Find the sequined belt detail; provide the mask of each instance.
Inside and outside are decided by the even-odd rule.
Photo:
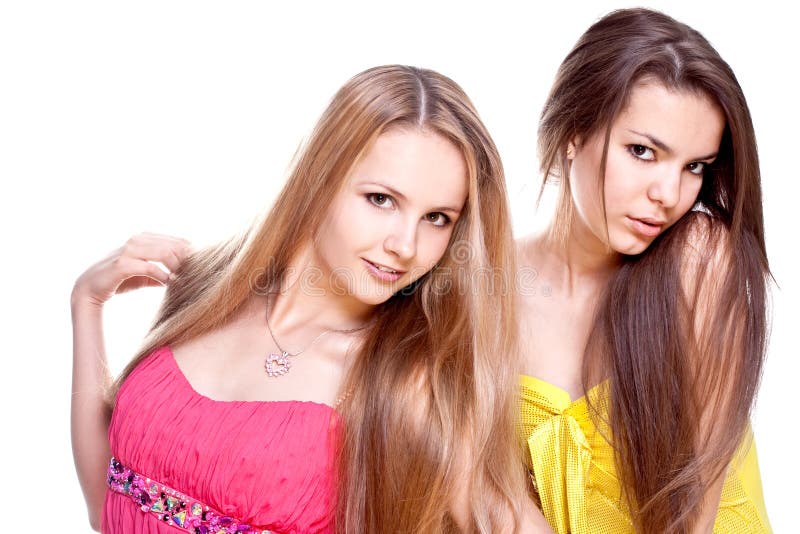
[[[143,512],[153,514],[165,523],[194,534],[230,534],[246,532],[253,534],[276,534],[271,531],[250,526],[218,512],[200,502],[173,489],[141,475],[122,465],[117,459],[112,457],[108,470],[107,482],[110,489],[130,497]]]

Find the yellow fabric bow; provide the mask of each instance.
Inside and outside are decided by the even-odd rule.
[[[557,534],[583,534],[588,532],[586,497],[585,492],[591,459],[591,450],[582,429],[568,408],[561,413],[554,415],[535,428],[527,440],[530,452],[533,472],[536,482],[538,492],[546,518]]]

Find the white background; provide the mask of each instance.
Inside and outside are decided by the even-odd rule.
[[[179,234],[201,245],[224,237],[247,224],[277,194],[293,153],[337,88],[355,73],[377,64],[402,63],[434,68],[455,79],[470,95],[495,138],[505,162],[517,234],[528,232],[544,218],[532,211],[539,183],[535,153],[537,118],[557,67],[580,34],[603,13],[629,4],[616,2],[478,3],[425,1],[383,3],[237,2],[5,2],[0,5],[0,224],[2,235],[2,409],[1,494],[7,526],[38,525],[79,533],[89,530],[71,456],[69,438],[71,343],[69,292],[81,271],[139,231]],[[650,2],[701,31],[733,67],[751,106],[761,154],[768,251],[779,287],[774,289],[772,339],[754,420],[767,505],[775,532],[793,532],[798,478],[796,433],[798,352],[795,336],[798,327],[796,263],[798,199],[797,154],[797,28],[788,14],[768,2],[749,3],[747,10],[725,2],[693,2]],[[113,298],[106,311],[107,344],[112,371],[118,372],[135,351],[160,300],[160,288]]]

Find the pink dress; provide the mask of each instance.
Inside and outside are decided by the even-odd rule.
[[[109,439],[113,456],[132,471],[172,488],[253,528],[256,533],[265,530],[279,534],[332,532],[335,503],[335,450],[339,429],[339,415],[328,405],[298,401],[215,401],[196,392],[181,371],[169,347],[162,347],[147,356],[126,379],[120,391],[109,429]],[[161,521],[156,513],[142,511],[130,496],[109,490],[104,504],[102,527],[104,533],[178,533],[182,530]]]

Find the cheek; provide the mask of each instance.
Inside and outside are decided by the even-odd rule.
[[[702,179],[691,177],[682,184],[681,197],[678,207],[679,213],[679,217],[686,213],[693,207],[696,202],[702,187]]]
[[[603,208],[602,204],[603,194],[599,164],[602,154],[602,145],[598,145],[597,141],[585,146],[573,161],[570,170],[570,185],[572,200],[578,216],[582,218],[586,224],[593,228],[602,224],[603,216]],[[614,173],[614,166],[610,160],[607,164],[607,170],[605,179],[607,188],[609,179]]]
[[[365,238],[364,234],[369,232],[371,225],[363,224],[364,217],[362,211],[366,208],[355,202],[348,202],[340,201],[331,205],[329,214],[324,220],[317,234],[317,247],[323,259],[333,267],[342,263],[350,254]]]
[[[385,224],[388,220],[388,213],[372,205],[365,199],[359,195],[355,195],[342,201],[337,204],[330,221],[332,230],[343,243],[341,244],[361,242],[384,231]]]
[[[332,245],[338,241],[335,222],[332,218],[328,218],[322,225],[315,239],[314,246],[318,258],[326,268],[331,269],[338,267],[341,262],[340,257],[340,248]]]
[[[580,220],[587,230],[597,238],[603,241],[606,240],[608,229],[607,223],[612,224],[613,217],[625,202],[624,197],[620,196],[619,188],[615,185],[612,173],[607,173],[603,185],[599,181],[599,177],[593,180],[583,180],[572,187],[572,194],[576,219]]]
[[[573,203],[578,213],[584,220],[589,221],[594,220],[601,211],[599,180],[596,169],[588,168],[584,165],[574,165],[570,184]]]
[[[467,245],[465,244],[454,243],[448,252],[448,246],[452,234],[452,230],[446,230],[430,226],[420,231],[420,241],[418,246],[417,261],[420,268],[426,271],[429,270],[442,259],[445,254],[454,253]]]
[[[647,178],[643,173],[647,170],[639,167],[638,162],[634,161],[626,154],[620,154],[615,157],[610,156],[605,179],[605,190],[606,208],[609,214],[626,214],[630,207],[641,201],[641,198],[647,194],[646,190]]]

